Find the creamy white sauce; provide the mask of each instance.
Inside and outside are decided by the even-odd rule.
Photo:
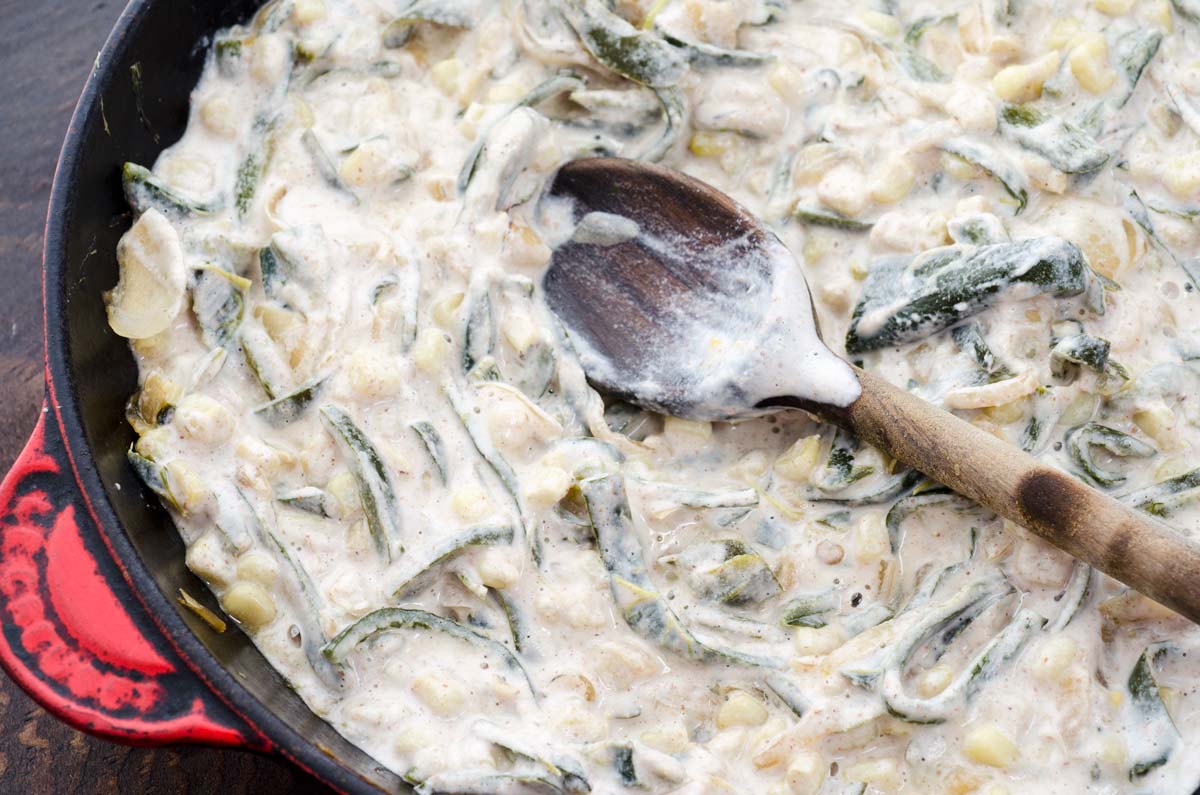
[[[165,492],[193,570],[314,711],[387,767],[439,791],[543,791],[516,780],[533,775],[597,793],[1037,793],[1190,793],[1200,782],[1200,630],[1098,574],[1075,612],[1087,571],[1015,526],[922,489],[903,505],[892,462],[795,413],[709,424],[606,407],[539,297],[552,247],[578,231],[567,207],[547,227],[535,201],[560,163],[599,151],[634,157],[667,149],[662,162],[712,184],[764,219],[804,266],[779,267],[754,324],[695,329],[670,366],[691,368],[719,410],[732,387],[755,399],[790,393],[843,405],[858,394],[852,371],[837,358],[873,266],[961,241],[972,220],[1013,240],[1064,237],[1121,290],[1107,292],[1102,315],[1083,293],[1056,296],[1017,284],[972,315],[995,361],[987,366],[949,329],[856,355],[862,366],[1079,475],[1070,429],[1096,421],[1145,445],[1142,458],[1082,447],[1119,497],[1192,471],[1200,461],[1193,291],[1182,267],[1199,253],[1200,163],[1196,24],[1169,2],[902,2],[888,15],[872,4],[817,0],[785,9],[751,0],[621,0],[625,37],[646,20],[698,47],[689,61],[649,32],[638,85],[599,64],[549,1],[418,4],[467,14],[468,29],[420,22],[407,40],[389,25],[399,9],[369,0],[273,2],[250,28],[223,35],[193,98],[188,132],[155,162],[152,176],[202,213],[135,189],[140,218],[119,252],[123,284],[109,299],[114,328],[133,339],[143,386],[129,409],[147,479]],[[1072,178],[1035,151],[1060,141],[1041,128],[1023,146],[996,126],[1003,97],[1028,102],[1081,128],[1096,107],[1107,165]],[[374,610],[396,606],[428,612],[468,630],[393,629],[346,649],[340,670],[325,662],[319,647]],[[925,643],[904,666],[878,662],[955,599],[980,612],[947,647]],[[1045,623],[978,685],[954,680],[1026,608]],[[1051,358],[1051,341],[1080,332],[1111,342],[1107,373]],[[1156,31],[1164,37],[1125,105],[1127,34]],[[965,140],[994,149],[1025,209],[993,175],[938,148]],[[1184,533],[1200,529],[1193,491],[1158,491],[1152,507]],[[585,33],[607,14],[605,3],[564,1],[572,23]],[[639,231],[614,218],[589,220],[583,233],[614,241]],[[578,76],[556,95],[515,107],[561,69]],[[1148,208],[1154,240],[1128,208],[1131,186]],[[899,300],[858,326],[877,334],[903,305]],[[1128,687],[1149,649],[1153,686]],[[311,402],[263,406],[315,383]],[[660,99],[671,111],[678,136],[664,138]],[[466,532],[482,543],[440,558]],[[371,444],[357,453],[341,415]],[[597,549],[587,523],[608,517]]]

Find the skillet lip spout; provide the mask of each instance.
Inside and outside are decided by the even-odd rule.
[[[167,0],[131,0],[120,16],[98,56],[74,110],[54,173],[45,230],[43,254],[43,326],[48,408],[45,423],[56,422],[63,438],[63,451],[70,470],[62,475],[73,480],[99,536],[140,604],[165,639],[195,677],[243,721],[248,729],[243,747],[281,756],[336,790],[349,793],[378,793],[394,775],[375,765],[376,781],[368,781],[327,749],[304,736],[259,700],[221,663],[184,622],[172,600],[161,590],[145,560],[140,557],[108,496],[84,427],[84,419],[71,366],[71,339],[67,319],[71,301],[66,282],[68,274],[68,245],[77,213],[86,212],[76,200],[87,139],[108,129],[108,120],[104,118],[103,95],[130,51],[140,38],[148,11]]]

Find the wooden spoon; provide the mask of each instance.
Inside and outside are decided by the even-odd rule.
[[[544,216],[574,232],[556,248],[544,280],[545,300],[564,325],[591,381],[600,389],[647,408],[692,419],[726,420],[780,408],[799,408],[839,426],[922,473],[1032,531],[1072,555],[1200,624],[1200,547],[1155,518],[1142,514],[984,431],[835,356],[821,342],[802,270],[780,241],[751,214],[714,188],[683,174],[643,162],[612,158],[574,160],[559,171],[542,206]]]

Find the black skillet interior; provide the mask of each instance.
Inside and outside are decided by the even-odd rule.
[[[235,708],[263,730],[284,753],[340,789],[365,792],[404,789],[397,780],[309,711],[239,630],[216,635],[166,597],[182,587],[214,604],[204,585],[184,568],[184,547],[165,512],[129,468],[124,454],[134,437],[123,417],[126,400],[137,385],[135,364],[126,342],[108,328],[101,295],[117,282],[116,243],[132,220],[121,191],[120,170],[126,160],[149,166],[186,128],[190,93],[198,79],[213,32],[250,17],[260,4],[255,0],[133,0],[97,65],[68,135],[52,201],[47,246],[47,340],[51,371],[81,478],[136,587],[183,650]],[[107,528],[110,505],[118,526]]]

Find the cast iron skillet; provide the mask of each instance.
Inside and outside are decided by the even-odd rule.
[[[163,148],[180,138],[187,122],[190,91],[198,80],[212,33],[252,16],[260,0],[131,0],[100,54],[73,116],[59,160],[51,194],[43,255],[47,402],[29,444],[0,488],[0,664],[29,694],[64,721],[93,734],[139,745],[190,742],[248,748],[284,756],[339,791],[358,793],[409,791],[405,785],[313,714],[236,627],[218,635],[176,601],[180,587],[214,608],[208,589],[184,567],[184,547],[167,514],[129,468],[124,453],[135,437],[123,418],[125,401],[137,386],[135,363],[125,341],[108,329],[101,294],[117,282],[115,246],[132,219],[121,192],[120,168],[127,160],[150,166]]]

